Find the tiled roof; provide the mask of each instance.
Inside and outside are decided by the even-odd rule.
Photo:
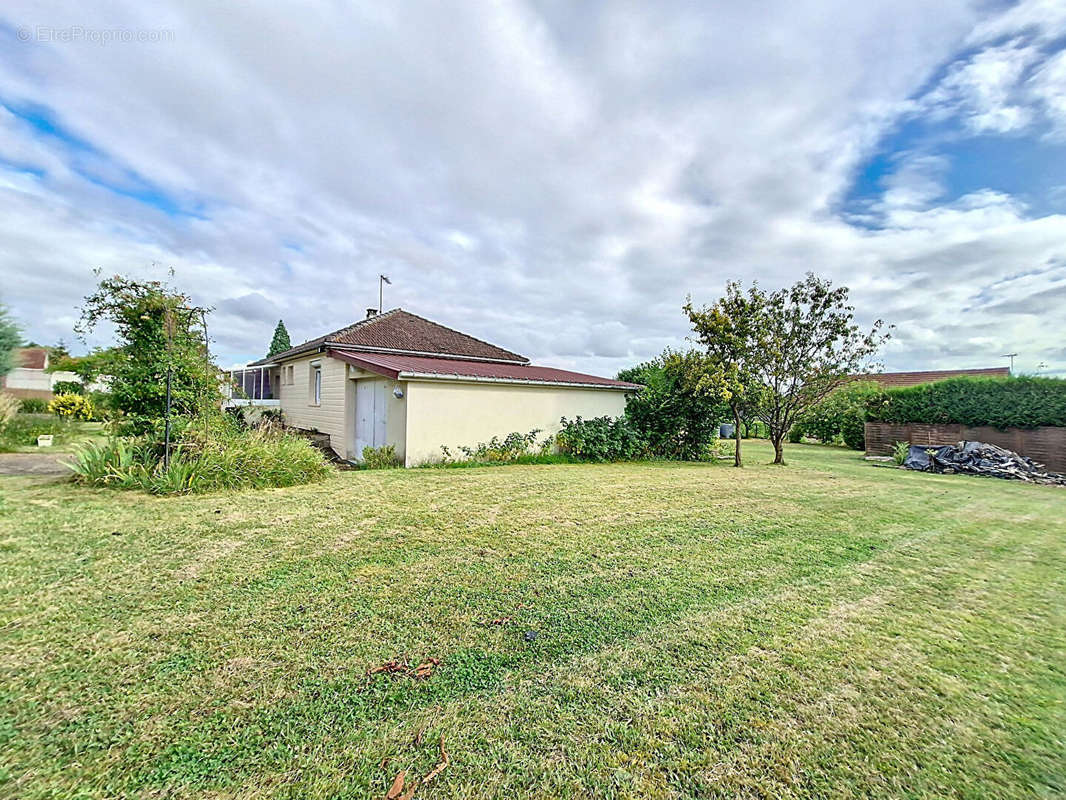
[[[875,381],[885,388],[894,388],[910,386],[961,377],[1009,377],[1010,371],[1008,367],[1004,367],[972,369],[925,371],[882,373],[862,374],[851,376],[855,380]]]
[[[48,352],[45,348],[37,347],[32,348],[21,348],[16,351],[16,358],[18,365],[23,368],[44,370],[47,366]]]
[[[376,353],[358,352],[329,349],[326,354],[347,363],[390,378],[436,377],[477,381],[556,384],[622,390],[637,390],[644,388],[639,384],[632,383],[553,368],[524,364],[489,362]]]
[[[307,341],[280,354],[251,363],[257,365],[282,360],[328,346],[341,346],[348,350],[397,351],[474,359],[487,359],[523,363],[529,363],[525,357],[429,320],[401,309],[395,309],[358,322],[320,337]]]

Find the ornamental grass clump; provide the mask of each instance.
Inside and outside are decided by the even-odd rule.
[[[228,421],[216,421],[205,431],[195,425],[188,426],[177,444],[172,447],[169,463],[164,463],[162,444],[152,437],[114,437],[102,443],[89,443],[78,450],[71,466],[76,482],[88,485],[141,490],[156,494],[182,494],[234,489],[284,487],[322,480],[330,474],[330,468],[321,455],[307,440],[272,426],[242,430]]]

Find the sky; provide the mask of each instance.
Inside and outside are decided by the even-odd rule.
[[[79,304],[103,272],[172,280],[213,312],[209,322],[215,359],[224,366],[264,356],[277,320],[283,317],[294,343],[345,326],[378,304],[378,274],[386,273],[385,308],[399,306],[551,365],[607,375],[686,341],[685,298],[712,304],[730,279],[782,287],[812,272],[849,287],[858,322],[896,325],[880,356],[887,370],[999,367],[1015,351],[1017,371],[1066,375],[1066,4],[1060,0],[985,1],[575,2],[570,0],[417,2],[54,2],[6,0],[0,9],[0,296],[32,340],[84,348],[109,343],[107,330],[82,343],[72,334]]]

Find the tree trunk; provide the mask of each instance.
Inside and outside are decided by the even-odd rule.
[[[735,451],[734,464],[735,467],[742,467],[741,446],[741,421],[738,409],[733,408],[734,424]]]
[[[777,431],[772,431],[772,440],[775,452],[774,464],[784,465],[785,463],[783,452],[783,442],[784,434]]]

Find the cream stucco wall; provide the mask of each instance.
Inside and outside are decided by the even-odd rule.
[[[441,459],[441,445],[447,445],[454,452],[459,445],[468,446],[516,431],[525,433],[535,428],[541,429],[540,439],[560,429],[560,418],[619,416],[625,411],[625,393],[618,391],[517,384],[467,383],[456,381],[408,381],[406,393],[406,435],[405,464],[411,466]]]
[[[345,414],[347,385],[346,366],[343,362],[316,353],[307,357],[284,362],[277,371],[282,380],[272,384],[272,389],[280,403],[287,424],[305,430],[316,430],[329,435],[332,449],[345,457],[347,445],[347,432]],[[321,403],[315,406],[311,381],[312,362],[320,362],[322,373]],[[291,365],[293,369],[292,382],[287,381],[288,369]]]

